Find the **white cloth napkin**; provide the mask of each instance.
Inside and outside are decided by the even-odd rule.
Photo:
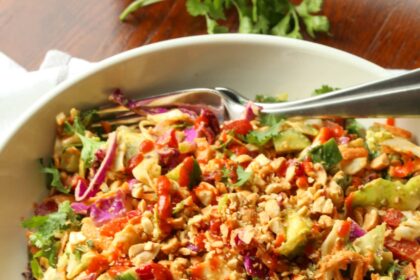
[[[30,72],[25,69],[0,51],[0,137],[4,137],[13,124],[16,119],[32,104],[42,95],[50,90],[63,81],[74,77],[84,72],[93,66],[94,64],[81,59],[72,57],[68,54],[57,50],[50,50],[46,55],[38,70]]]
[[[78,58],[72,57],[68,54],[57,50],[50,50],[46,55],[38,70],[29,72],[6,55],[0,52],[0,137],[4,137],[9,129],[13,126],[14,121],[32,104],[42,95],[50,90],[66,79],[69,79],[81,74],[93,66],[94,64]],[[406,70],[389,70],[391,75],[399,74]]]

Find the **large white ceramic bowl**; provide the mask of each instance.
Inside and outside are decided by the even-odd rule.
[[[0,139],[0,268],[0,279],[20,279],[20,273],[24,271],[27,260],[24,232],[20,227],[21,218],[30,215],[33,203],[40,200],[45,193],[44,177],[39,171],[38,158],[51,156],[54,136],[54,122],[56,114],[74,107],[81,108],[91,107],[104,102],[111,89],[119,87],[129,94],[141,96],[142,92],[162,92],[193,87],[204,87],[221,86],[233,88],[247,96],[252,97],[256,94],[275,94],[287,92],[291,99],[301,98],[309,95],[313,89],[323,84],[343,87],[383,77],[387,74],[384,69],[360,58],[338,50],[304,41],[267,36],[253,35],[214,35],[192,37],[172,40],[146,46],[123,53],[100,62],[93,70],[74,80],[66,82],[47,94],[27,111],[6,139]]]

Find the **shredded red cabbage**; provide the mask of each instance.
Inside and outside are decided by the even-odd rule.
[[[97,192],[99,187],[105,179],[107,170],[111,165],[114,159],[116,149],[117,145],[117,136],[115,132],[109,134],[108,142],[108,146],[106,151],[105,156],[93,178],[90,182],[88,187],[86,188],[84,184],[83,185],[83,180],[79,180],[75,190],[75,197],[76,201],[81,201],[93,195]]]
[[[351,222],[349,237],[349,240],[352,241],[366,234],[366,231],[359,226],[356,222],[352,221]]]
[[[96,225],[101,225],[106,222],[120,216],[127,211],[126,210],[124,204],[124,197],[122,193],[118,192],[116,196],[98,200],[98,201],[90,206],[90,216]]]
[[[189,142],[190,143],[194,143],[194,139],[198,137],[198,135],[197,130],[193,127],[191,127],[184,130],[184,131],[186,138],[185,136],[185,141]]]
[[[75,213],[85,215],[89,215],[97,226],[99,226],[108,221],[115,218],[120,216],[126,212],[126,209],[124,203],[124,196],[122,192],[117,192],[115,196],[110,197],[101,199],[90,205],[87,205],[81,202],[72,202],[71,206]]]
[[[253,277],[257,277],[261,279],[263,279],[267,278],[269,274],[269,270],[259,259],[254,256],[251,256],[248,255],[244,256],[244,266],[247,274]]]
[[[246,120],[250,121],[254,120],[257,116],[261,108],[253,103],[252,102],[248,102],[245,108],[244,117]]]
[[[90,206],[85,204],[81,202],[73,202],[72,204],[71,202],[71,207],[76,214],[78,214],[87,215],[89,210],[90,210]]]

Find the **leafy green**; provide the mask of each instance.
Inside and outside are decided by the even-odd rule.
[[[161,0],[136,0],[130,4],[120,15],[120,20],[123,21],[127,18],[128,15],[143,7],[159,2],[163,1]]]
[[[403,273],[403,266],[402,266],[396,262],[393,262],[389,268],[388,269],[386,274],[392,278],[392,279],[399,280],[404,280],[406,279]]]
[[[240,166],[238,166],[237,170],[236,170],[238,178],[237,182],[236,183],[231,185],[233,187],[240,187],[246,183],[250,178],[252,174],[252,172],[245,172],[245,170]]]
[[[366,136],[366,130],[359,122],[354,119],[350,118],[351,119],[346,119],[345,123],[345,127],[349,134],[355,134],[363,138]]]
[[[277,123],[268,128],[268,129],[261,131],[254,130],[247,134],[246,137],[247,142],[258,146],[262,146],[264,145],[274,137],[278,135],[279,133],[281,122],[277,122]]]
[[[314,90],[313,95],[320,95],[334,91],[339,89],[340,88],[335,88],[328,85],[322,85],[321,87]]]
[[[302,22],[305,27],[307,32],[311,37],[315,37],[315,32],[328,32],[329,28],[329,22],[327,17],[313,14],[321,12],[323,0],[304,0],[298,5],[294,5],[291,0],[190,0],[186,0],[186,6],[187,10],[191,16],[196,17],[201,16],[205,18],[207,26],[207,33],[224,33],[229,32],[228,28],[219,22],[226,19],[225,13],[232,7],[236,9],[238,16],[238,28],[237,32],[242,33],[268,34],[296,38],[302,38],[300,27]],[[136,0],[128,7],[123,12],[120,16],[121,21],[125,19],[127,15],[144,6],[158,2],[158,0]]]
[[[321,163],[328,171],[330,169],[342,160],[342,156],[335,140],[332,138],[325,143],[321,145],[315,147],[310,150],[309,154],[313,161]]]
[[[261,113],[259,116],[259,120],[262,125],[265,126],[273,126],[279,123],[283,120],[285,119],[282,115],[270,114]]]
[[[275,103],[284,102],[288,100],[287,95],[277,96],[258,95],[257,96],[256,94],[255,100],[256,102],[265,103]]]
[[[42,269],[39,263],[39,258],[43,257],[47,259],[50,266],[55,267],[57,262],[57,257],[59,249],[61,245],[60,241],[55,238],[55,236],[59,235],[64,231],[72,229],[78,229],[80,225],[79,219],[72,209],[68,200],[59,205],[58,211],[45,216],[34,216],[22,222],[23,227],[32,231],[29,236],[30,242],[36,247],[40,249],[38,252],[31,256],[30,266],[32,273],[37,279],[41,278],[43,274]]]
[[[55,266],[57,259],[57,253],[60,243],[56,240],[55,236],[67,230],[80,227],[80,222],[78,216],[73,211],[68,200],[59,205],[58,211],[44,216],[34,216],[22,222],[23,227],[32,231],[29,237],[30,242],[42,251],[33,256],[33,259],[42,255],[48,259],[51,266]],[[34,262],[35,270],[37,265]]]
[[[94,160],[96,151],[102,147],[105,143],[105,142],[100,141],[99,138],[95,137],[90,138],[82,135],[83,134],[77,134],[81,140],[83,145],[80,158],[84,162],[84,166],[87,168],[91,167],[92,164]]]
[[[73,120],[73,124],[68,123],[70,122],[65,122],[64,127],[66,133],[69,134],[79,134],[84,135],[86,129],[94,120],[98,118],[98,114],[96,110],[90,110],[79,113],[79,115],[75,116]]]
[[[50,178],[48,178],[49,186],[53,187],[54,188],[58,191],[62,193],[68,194],[70,192],[71,188],[69,187],[65,187],[62,182],[60,178],[60,171],[56,168],[52,166],[50,167],[44,167],[41,169],[43,173],[48,174]]]

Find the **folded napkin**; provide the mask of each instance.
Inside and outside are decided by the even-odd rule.
[[[68,54],[57,50],[50,50],[46,55],[38,70],[29,72],[0,51],[0,137],[4,137],[15,121],[23,112],[41,96],[56,86],[63,81],[77,76],[91,68],[94,64],[81,59],[72,57]],[[399,74],[406,70],[389,70],[390,75]]]
[[[57,50],[52,50],[47,53],[38,70],[29,72],[0,51],[0,137],[4,137],[15,121],[23,112],[41,96],[65,80],[81,74],[91,68],[94,64],[81,59],[72,57],[68,54]]]

